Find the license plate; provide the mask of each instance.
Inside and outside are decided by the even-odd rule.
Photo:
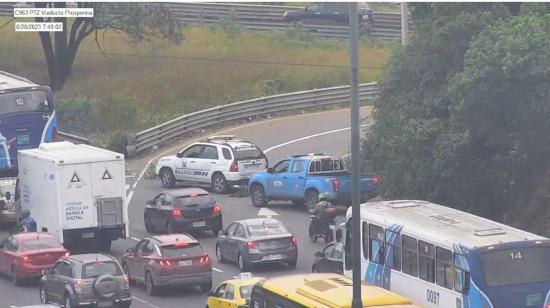
[[[82,238],[86,239],[90,238],[94,238],[95,236],[94,232],[86,232],[88,233],[83,233],[82,236]]]
[[[187,260],[183,261],[179,261],[178,264],[180,266],[188,266],[192,265],[192,261],[190,260]]]
[[[204,227],[206,226],[206,222],[204,221],[196,221],[198,222],[193,222],[192,225],[194,227]]]
[[[269,255],[265,257],[267,261],[268,260],[271,261],[276,260],[280,260],[282,259],[282,255],[278,254],[276,255]]]

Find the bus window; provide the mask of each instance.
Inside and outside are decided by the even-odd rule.
[[[369,227],[369,244],[370,260],[376,263],[380,264],[384,264],[384,229],[381,227],[376,225],[370,224]]]
[[[426,281],[431,282],[435,282],[435,252],[434,245],[421,241],[419,241],[418,244],[419,250],[418,248],[419,254],[419,278]]]
[[[404,235],[402,237],[402,268],[403,272],[412,276],[417,277],[418,275],[418,264],[417,239]]]
[[[470,272],[463,267],[467,267],[466,258],[462,255],[454,253],[453,255],[454,271],[455,271],[454,276],[455,279],[454,284],[454,290],[463,294],[468,294],[469,290],[470,278]]]
[[[396,270],[401,270],[401,261],[400,234],[391,230],[386,230],[385,235],[386,248],[388,255],[387,259],[389,263],[388,265],[392,268]]]
[[[369,243],[368,242],[368,229],[367,224],[368,223],[364,222],[362,224],[362,240],[363,256],[365,260],[368,260],[369,257],[368,252]]]
[[[345,255],[344,263],[345,265],[345,270],[348,271],[352,270],[352,264],[353,260],[352,255],[352,227],[351,218],[349,218],[346,224],[345,241],[344,247]]]
[[[452,265],[452,253],[450,250],[438,247],[436,247],[436,283],[439,285],[452,290],[453,288],[454,273]]]

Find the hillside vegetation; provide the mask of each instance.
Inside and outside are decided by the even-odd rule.
[[[523,3],[518,11],[514,4],[490,3],[461,3],[443,4],[417,3],[411,6],[416,30],[408,45],[390,61],[380,97],[375,105],[374,122],[364,144],[365,166],[383,173],[382,191],[388,198],[423,199],[458,208],[542,234],[550,234],[549,190],[550,176],[550,69],[550,17],[550,5],[543,3]]]
[[[184,27],[185,41],[180,45],[174,45],[158,40],[151,40],[136,46],[129,44],[123,36],[109,31],[99,38],[100,45],[107,54],[102,54],[93,38],[88,38],[80,49],[70,77],[63,90],[58,93],[61,129],[78,134],[94,135],[104,139],[127,132],[150,127],[180,115],[213,106],[256,97],[300,90],[347,84],[349,73],[347,66],[349,59],[347,41],[313,37],[298,30],[275,33],[247,32],[231,22],[214,27]],[[31,33],[15,33],[11,25],[1,29],[0,68],[27,77],[38,82],[48,84],[48,77],[38,35]],[[361,42],[361,82],[377,81],[381,76],[392,47],[375,43]]]

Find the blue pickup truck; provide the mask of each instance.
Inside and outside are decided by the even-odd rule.
[[[284,159],[266,171],[255,173],[249,181],[249,190],[253,205],[257,207],[264,207],[271,200],[290,200],[295,204],[305,204],[308,210],[317,203],[319,194],[324,193],[330,202],[349,205],[351,198],[351,176],[342,160],[325,154],[308,154],[294,156]],[[379,177],[369,174],[362,174],[360,185],[362,202],[376,196],[377,188],[379,181]]]

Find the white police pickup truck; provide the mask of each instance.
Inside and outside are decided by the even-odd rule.
[[[239,139],[231,135],[213,136],[203,141],[192,143],[177,154],[160,158],[156,166],[156,173],[160,178],[164,188],[173,188],[177,182],[184,182],[194,184],[206,184],[211,185],[214,192],[219,193],[225,193],[232,186],[247,183],[252,174],[266,170],[268,162],[264,152],[251,142]]]

